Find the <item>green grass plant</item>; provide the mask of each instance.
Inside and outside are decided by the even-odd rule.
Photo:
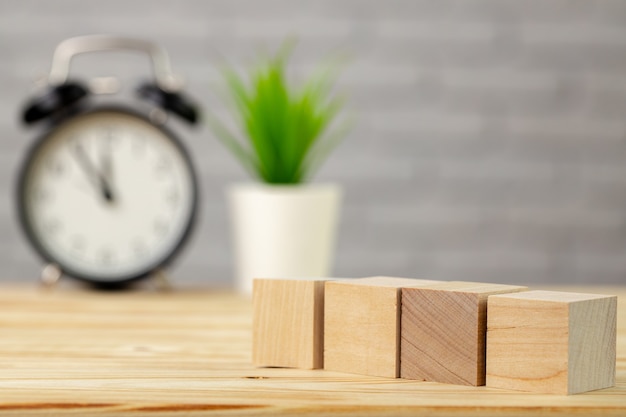
[[[289,51],[283,48],[276,55],[264,58],[243,77],[232,67],[223,68],[223,73],[234,118],[240,129],[238,135],[212,114],[207,115],[208,125],[216,136],[239,161],[252,176],[263,182],[273,184],[298,184],[308,181],[348,131],[349,123],[337,121],[344,106],[344,99],[332,93],[337,71],[337,64],[321,68],[301,85],[293,86],[288,82],[286,71]]]

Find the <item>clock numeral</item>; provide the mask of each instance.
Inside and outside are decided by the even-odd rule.
[[[109,249],[102,249],[98,254],[98,258],[101,264],[106,265],[110,265],[112,264],[114,259],[114,255],[112,251]]]
[[[59,177],[63,175],[65,171],[65,166],[60,160],[55,158],[56,159],[51,159],[46,162],[46,168],[49,174],[56,177]]]
[[[169,204],[173,206],[177,205],[180,199],[180,194],[177,189],[170,189],[166,191],[165,196],[165,201]]]
[[[111,152],[111,150],[119,145],[121,138],[120,131],[112,127],[110,127],[103,130],[101,134],[101,148],[103,148],[105,152]]]
[[[135,157],[142,157],[144,156],[146,147],[145,142],[146,141],[144,137],[140,135],[133,137],[131,143],[131,148],[132,152]]]
[[[157,176],[157,178],[161,178],[160,179],[164,178],[168,175],[172,168],[172,162],[169,158],[165,157],[160,157],[156,163],[154,167],[155,172]]]
[[[142,256],[147,252],[147,248],[146,246],[141,240],[137,239],[132,245],[132,250],[136,256]]]
[[[34,191],[33,196],[33,201],[36,203],[42,204],[50,202],[52,199],[53,194],[50,190],[42,188],[39,188]]]
[[[73,236],[70,244],[72,249],[77,252],[84,252],[84,251],[86,247],[86,241],[84,237],[82,236]]]
[[[107,127],[103,129],[102,133],[102,137],[111,144],[118,136],[116,130],[112,127]]]
[[[82,137],[78,135],[74,136],[72,136],[68,141],[68,146],[71,152],[72,152],[77,148],[81,148],[86,149],[90,147],[90,141],[86,140]]]
[[[43,228],[46,233],[50,235],[54,235],[59,233],[62,228],[62,223],[57,219],[48,219],[50,220],[46,220],[43,224]]]
[[[159,219],[153,223],[154,230],[157,235],[161,236],[167,233],[169,227],[168,223],[165,220]]]

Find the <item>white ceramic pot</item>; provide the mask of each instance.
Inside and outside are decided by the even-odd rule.
[[[242,184],[232,186],[229,190],[229,198],[236,263],[236,288],[241,293],[249,295],[252,291],[252,282],[254,278],[326,277],[330,274],[335,249],[336,231],[338,224],[341,190],[338,185],[328,184],[286,185]]]

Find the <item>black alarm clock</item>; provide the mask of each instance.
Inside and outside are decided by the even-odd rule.
[[[189,124],[195,124],[198,118],[196,107],[180,91],[180,84],[172,74],[167,53],[155,44],[141,40],[113,36],[95,35],[66,39],[55,50],[45,93],[29,101],[23,112],[23,120],[27,125],[40,124],[44,130],[34,142],[21,165],[17,186],[17,204],[21,224],[29,242],[47,264],[41,277],[47,279],[66,275],[98,285],[118,285],[147,277],[169,265],[188,240],[195,221],[199,198],[196,174],[190,157],[183,144],[167,126],[168,114],[174,115]],[[71,59],[77,54],[109,50],[132,50],[146,53],[152,58],[153,80],[138,86],[136,102],[95,103],[95,92],[85,84],[68,78]]]

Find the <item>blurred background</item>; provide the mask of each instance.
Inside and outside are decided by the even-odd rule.
[[[314,178],[318,182],[335,181],[344,186],[345,194],[334,273],[342,277],[382,275],[524,284],[551,283],[626,284],[626,1],[507,0],[389,0],[385,1],[207,0],[161,1],[135,0],[86,1],[82,0],[0,0],[0,201],[0,280],[36,282],[41,265],[18,228],[13,197],[15,176],[27,148],[41,130],[20,126],[19,115],[26,99],[36,92],[34,81],[47,73],[53,50],[60,41],[72,36],[100,33],[136,36],[157,42],[168,50],[176,73],[186,78],[187,91],[207,112],[224,112],[216,93],[222,81],[217,65],[224,61],[243,68],[254,62],[259,50],[275,51],[289,35],[299,40],[291,61],[294,76],[305,75],[330,53],[346,54],[350,59],[339,80],[339,88],[350,96],[348,107],[358,116],[355,128]],[[225,189],[229,184],[249,180],[239,165],[205,127],[189,131],[181,128],[179,132],[193,153],[201,179],[203,200],[201,217],[193,240],[173,269],[174,282],[224,287],[231,285],[233,262]],[[80,79],[102,74],[104,64],[128,81],[130,87],[151,75],[146,60],[123,54],[117,59],[103,59],[95,55],[76,58],[73,72]]]

